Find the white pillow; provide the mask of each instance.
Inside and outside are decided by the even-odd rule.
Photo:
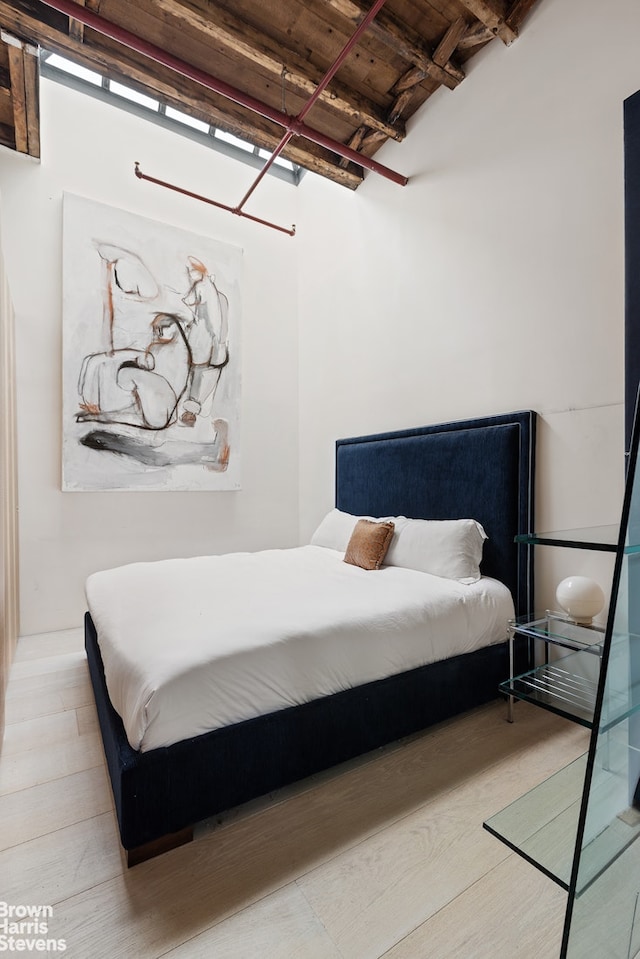
[[[310,541],[311,545],[325,547],[344,552],[357,522],[358,517],[333,508],[324,518],[313,534]]]
[[[394,537],[384,560],[385,564],[412,569],[455,580],[463,584],[472,584],[480,579],[480,566],[484,541],[487,537],[483,527],[476,521],[471,519],[449,520],[425,520],[407,519]]]
[[[366,519],[377,522],[392,521],[395,525],[395,531],[391,543],[393,544],[399,531],[407,521],[405,517],[384,517],[358,516],[347,513],[334,508],[324,518],[313,534],[310,541],[311,545],[320,546],[333,549],[345,553],[356,524],[359,519]]]

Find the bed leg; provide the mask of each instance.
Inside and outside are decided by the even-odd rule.
[[[126,853],[127,865],[129,868],[193,840],[193,827],[188,827],[180,831],[163,836],[158,839],[125,851]]]

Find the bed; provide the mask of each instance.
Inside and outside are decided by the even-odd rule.
[[[130,866],[192,838],[195,823],[491,700],[509,670],[506,620],[502,640],[467,651],[463,640],[424,666],[397,659],[389,676],[366,672],[375,658],[378,626],[363,613],[377,604],[375,574],[348,567],[334,550],[315,543],[296,550],[272,551],[302,598],[309,616],[321,620],[326,602],[316,608],[309,585],[315,575],[345,578],[347,596],[358,602],[357,623],[350,631],[358,642],[369,641],[346,658],[366,664],[364,673],[341,680],[342,685],[303,689],[302,701],[268,700],[252,713],[235,713],[238,669],[234,667],[231,697],[209,686],[210,700],[221,706],[217,717],[206,716],[206,695],[201,702],[203,732],[171,722],[171,733],[162,708],[150,709],[148,696],[132,720],[123,708],[124,696],[113,679],[113,650],[107,643],[110,624],[127,631],[121,645],[126,651],[141,631],[163,630],[179,602],[167,601],[152,629],[125,604],[111,603],[119,614],[110,613],[109,590],[119,590],[124,577],[138,576],[136,591],[157,589],[157,574],[191,580],[193,560],[165,561],[96,574],[101,587],[99,603],[92,585],[89,610],[85,615],[85,644],[123,848]],[[533,607],[533,566],[531,548],[513,541],[516,535],[533,529],[533,488],[536,415],[531,410],[489,417],[338,440],[335,452],[335,513],[340,517],[406,517],[408,522],[474,519],[487,533],[483,546],[480,583],[456,588],[482,591],[494,581],[506,585],[515,615],[525,614]],[[414,618],[413,585],[429,573],[404,572],[385,566],[383,582],[400,592]],[[254,565],[261,554],[231,554],[227,557],[202,558],[205,577],[220,576],[221,562]],[[178,684],[165,701],[185,702]],[[156,727],[135,725],[152,713],[157,715]],[[315,676],[317,669],[306,663],[295,675]],[[269,679],[268,686],[286,688],[286,679]],[[233,623],[223,618],[224,633],[233,632]],[[130,664],[121,674],[137,673],[137,664]],[[412,643],[422,627],[419,623],[409,635]],[[517,652],[526,667],[527,647]],[[263,663],[252,671],[269,675]],[[258,605],[260,621],[269,619]],[[104,662],[113,696],[109,696]]]

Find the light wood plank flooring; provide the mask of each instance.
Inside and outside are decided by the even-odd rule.
[[[516,723],[508,724],[500,701],[482,708],[200,826],[194,842],[127,871],[123,864],[80,629],[20,638],[8,688],[6,736],[0,762],[0,900],[10,904],[51,905],[47,936],[66,941],[66,956],[81,959],[379,959],[558,959],[566,895],[562,890],[481,828],[482,821],[588,748],[584,729],[522,703],[516,705]]]

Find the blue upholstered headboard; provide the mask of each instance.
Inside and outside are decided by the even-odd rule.
[[[535,444],[536,413],[531,410],[489,417],[338,440],[336,444],[336,508],[353,514],[378,516],[403,515],[413,518],[436,519],[474,518],[482,524],[489,538],[484,547],[482,570],[484,574],[499,579],[511,589],[518,615],[533,611],[533,564],[531,548],[514,543],[515,534],[533,531]]]

